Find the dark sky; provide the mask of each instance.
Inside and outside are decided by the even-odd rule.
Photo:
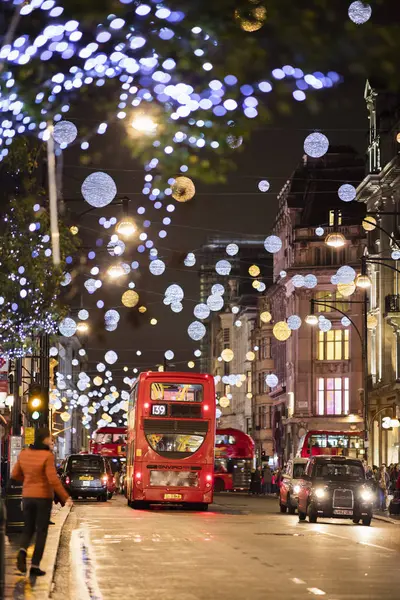
[[[197,194],[191,202],[177,205],[176,211],[171,216],[173,224],[166,228],[168,236],[161,240],[156,235],[166,210],[156,211],[147,198],[141,194],[143,183],[143,169],[129,154],[120,142],[123,131],[120,126],[112,126],[105,136],[95,136],[90,153],[98,150],[101,155],[99,162],[89,168],[79,167],[79,156],[74,149],[65,153],[65,197],[80,198],[80,184],[92,170],[104,170],[114,177],[120,195],[129,194],[132,215],[136,215],[136,208],[141,205],[146,207],[146,217],[153,221],[148,232],[166,263],[168,268],[160,278],[149,275],[147,255],[132,254],[128,263],[140,256],[141,270],[132,277],[127,277],[121,287],[107,283],[92,296],[83,291],[83,305],[91,311],[90,321],[94,330],[88,341],[89,359],[95,363],[102,358],[107,348],[118,351],[120,369],[126,364],[130,367],[149,368],[162,361],[165,349],[173,349],[176,363],[184,369],[187,361],[193,358],[193,351],[198,345],[189,339],[186,330],[192,319],[193,306],[198,299],[198,267],[188,268],[179,265],[177,257],[201,246],[209,237],[220,232],[226,237],[244,237],[248,234],[268,235],[272,226],[277,206],[276,196],[302,157],[304,137],[316,128],[327,135],[332,145],[351,145],[363,155],[367,141],[367,114],[363,97],[365,82],[348,80],[334,89],[316,93],[321,101],[321,111],[311,115],[305,104],[293,102],[292,116],[276,118],[271,125],[258,131],[237,156],[237,169],[231,173],[226,185],[206,185],[196,182]],[[116,332],[102,332],[102,312],[94,306],[97,299],[104,299],[107,309],[121,307],[121,296],[130,280],[135,281],[137,288],[149,310],[145,315],[138,314],[136,309],[121,308],[121,322]],[[118,206],[91,212],[80,224],[86,226],[79,231],[84,245],[94,245],[95,237],[106,237],[114,231],[104,229],[97,223],[100,216],[120,216]],[[184,311],[178,315],[162,304],[163,291],[171,283],[178,283],[185,289]],[[268,179],[272,185],[268,193],[259,192],[257,186],[260,179]],[[73,203],[76,212],[84,211],[87,206],[83,199],[81,203]],[[158,324],[154,327],[148,324],[151,316],[158,318]],[[137,358],[136,349],[142,350],[142,356]],[[129,309],[134,317],[126,317]]]

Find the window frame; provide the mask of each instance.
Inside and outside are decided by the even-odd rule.
[[[340,377],[318,377],[316,384],[316,414],[319,416],[345,416],[350,414],[350,378],[347,376],[342,376]],[[340,410],[338,410],[338,406],[340,406]],[[331,384],[327,383],[331,381]]]
[[[344,361],[350,360],[350,329],[333,328],[327,332],[319,331],[317,333],[317,361]]]

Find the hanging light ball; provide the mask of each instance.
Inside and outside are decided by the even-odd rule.
[[[323,318],[323,320],[320,320],[318,325],[320,330],[324,332],[331,330],[332,326],[332,322],[328,319],[327,318]]]
[[[184,297],[184,292],[182,288],[182,287],[177,284],[170,284],[165,291],[165,297],[168,298],[169,302],[171,303],[176,302],[180,302]]]
[[[103,384],[103,380],[102,377],[98,376],[94,377],[93,381],[94,385],[99,386],[101,386]]]
[[[196,263],[196,258],[194,253],[188,253],[184,260],[184,262],[185,266],[190,267],[194,266]]]
[[[72,280],[72,278],[71,274],[67,272],[67,273],[64,274],[64,277],[60,284],[64,287],[70,284]]]
[[[246,354],[246,359],[247,361],[251,361],[255,360],[256,356],[254,352],[252,351],[248,351]]]
[[[338,278],[339,283],[352,283],[354,280],[356,276],[356,272],[351,266],[347,265],[343,265],[343,266],[339,268],[336,274]]]
[[[183,310],[183,306],[181,302],[174,302],[170,304],[170,309],[171,307],[172,312],[177,313],[181,312]]]
[[[249,274],[253,277],[257,277],[260,273],[260,268],[256,265],[251,265],[248,270]]]
[[[268,374],[265,379],[266,383],[270,388],[274,388],[277,386],[279,381],[277,376],[274,374]]]
[[[107,174],[103,172],[96,172],[89,175],[84,181],[81,188],[82,194],[87,203],[94,207],[99,208],[106,206],[112,202],[117,193],[117,189],[114,180]]]
[[[282,243],[281,239],[277,236],[276,235],[272,235],[267,237],[264,241],[264,246],[265,250],[271,253],[277,253],[282,247]]]
[[[64,411],[66,412],[64,412],[60,414],[60,419],[61,417],[62,421],[66,423],[67,422],[70,420],[71,416],[68,412]]]
[[[252,287],[257,290],[258,290],[261,284],[262,283],[258,280],[254,280],[252,283]]]
[[[147,311],[147,307],[142,305],[143,306],[140,306],[138,310],[139,310],[139,312],[143,314],[144,313]]]
[[[189,336],[192,340],[197,341],[201,340],[206,334],[206,329],[202,322],[197,321],[193,321],[189,326],[187,331]]]
[[[122,298],[121,299],[122,303],[125,307],[132,308],[136,306],[138,304],[139,300],[139,296],[137,292],[132,290],[128,290],[122,294]]]
[[[318,281],[316,276],[312,274],[309,274],[304,277],[304,286],[309,289],[311,289],[317,286],[318,282]]]
[[[136,225],[133,219],[129,217],[125,216],[117,223],[115,230],[117,234],[125,238],[130,238],[136,233],[137,229]]]
[[[195,317],[198,319],[202,320],[208,318],[210,314],[210,310],[208,306],[204,303],[200,303],[195,306],[193,312]]]
[[[362,224],[362,226],[364,230],[369,232],[374,230],[376,228],[377,222],[377,220],[372,216],[368,215],[363,219]]]
[[[260,320],[264,323],[268,323],[272,320],[272,316],[270,312],[266,311],[263,311],[260,315]]]
[[[78,134],[78,130],[74,123],[66,120],[64,121],[60,121],[54,125],[53,132],[53,139],[59,144],[65,144],[67,145],[73,142],[76,138]]]
[[[207,304],[208,308],[212,311],[217,311],[221,310],[224,304],[224,301],[222,296],[218,295],[210,295],[207,299]]]
[[[152,274],[156,276],[161,276],[164,272],[166,267],[164,262],[159,259],[157,259],[150,262],[149,269]]]
[[[211,295],[220,295],[222,296],[225,292],[225,288],[220,284],[214,284],[211,289]]]
[[[225,276],[230,274],[231,270],[231,265],[229,261],[225,260],[220,260],[216,263],[215,268],[216,272],[220,275]]]
[[[182,176],[178,176],[172,186],[172,196],[176,201],[181,202],[185,202],[190,200],[194,197],[195,193],[195,187],[193,182],[190,178]]]
[[[367,328],[371,330],[376,329],[377,325],[378,325],[378,321],[377,317],[373,314],[371,314],[371,313],[367,315]]]
[[[400,250],[396,249],[397,250],[393,250],[391,254],[391,258],[394,260],[400,260]]]
[[[80,229],[76,226],[71,226],[70,229],[69,228],[71,234],[75,236],[76,235],[78,234],[79,230]]]
[[[345,316],[343,316],[341,320],[341,323],[343,327],[349,327],[351,324],[351,322],[349,318]]]
[[[298,274],[298,275],[293,276],[292,279],[293,286],[297,288],[303,287],[305,284],[305,280],[304,276]]]
[[[298,330],[301,326],[302,322],[301,318],[297,315],[292,315],[288,317],[287,322],[288,325],[291,330]]]
[[[124,242],[121,240],[116,240],[114,241],[110,241],[107,245],[107,249],[108,253],[112,256],[121,256],[124,252],[126,247]]]
[[[264,282],[259,282],[259,284],[257,288],[256,288],[259,293],[261,293],[265,291],[266,290],[266,286]]]
[[[279,321],[274,325],[273,330],[273,334],[277,340],[281,341],[285,341],[290,337],[291,333],[291,331],[288,325],[285,321]]]
[[[243,137],[239,135],[230,134],[226,136],[226,141],[228,145],[231,149],[236,149],[238,148],[242,145],[243,141]]]
[[[324,234],[324,228],[320,227],[317,227],[315,231],[316,235],[319,236],[323,236]]]
[[[231,243],[227,245],[226,249],[226,253],[230,256],[235,256],[239,251],[239,247],[238,245],[234,243]]]
[[[372,10],[371,6],[367,3],[358,0],[351,3],[348,10],[348,14],[351,21],[358,25],[366,23],[370,18],[372,14]]]
[[[352,295],[355,291],[356,290],[356,286],[354,282],[350,282],[352,283],[340,283],[337,285],[337,289],[340,294],[344,297],[348,297]]]
[[[71,337],[75,334],[77,329],[77,325],[74,319],[68,317],[64,319],[63,319],[59,325],[59,330],[61,334],[65,337]]]
[[[356,197],[356,189],[353,185],[349,184],[343,184],[343,185],[339,187],[338,194],[339,197],[342,201],[347,202],[353,201]]]
[[[224,396],[220,397],[218,402],[220,407],[223,408],[228,408],[230,405],[230,401],[228,397],[227,396]]]
[[[87,320],[89,317],[89,313],[86,309],[82,309],[78,312],[78,316],[80,320]]]
[[[105,362],[111,365],[114,364],[118,360],[118,356],[116,352],[112,350],[108,351],[107,351],[104,356]]]
[[[228,348],[226,348],[221,352],[221,356],[224,361],[226,362],[230,362],[233,360],[234,356],[234,354],[232,350]]]
[[[192,369],[195,367],[195,363],[194,361],[190,361],[187,363],[189,368]]]
[[[164,354],[165,359],[170,361],[174,359],[174,352],[171,350],[167,350]]]
[[[270,183],[266,180],[261,180],[258,184],[258,188],[260,191],[265,193],[266,191],[267,193],[270,188]]]
[[[118,323],[120,319],[120,315],[118,311],[114,309],[111,309],[105,312],[104,319],[109,323]]]
[[[304,144],[304,150],[307,155],[313,158],[319,158],[326,154],[328,150],[329,146],[329,141],[327,137],[323,134],[318,132],[314,132],[306,137]]]

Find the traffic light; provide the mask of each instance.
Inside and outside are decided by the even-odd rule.
[[[32,424],[39,426],[48,424],[49,402],[48,391],[38,384],[32,384],[29,388],[28,403],[27,407],[28,411],[28,418]]]

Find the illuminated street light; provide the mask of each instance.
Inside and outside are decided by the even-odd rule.
[[[117,279],[120,277],[125,275],[125,272],[121,265],[113,265],[108,268],[107,272],[108,276],[112,279]]]
[[[305,321],[308,324],[313,326],[318,324],[318,319],[317,315],[313,314],[310,314],[306,316]]]
[[[117,234],[125,238],[129,238],[133,236],[137,230],[134,220],[129,217],[124,216],[118,223],[115,230]]]
[[[342,247],[346,244],[346,239],[344,235],[338,232],[333,232],[335,233],[328,234],[328,235],[325,240],[325,244],[330,247],[337,249]]]
[[[83,321],[77,324],[77,331],[81,333],[88,333],[89,331],[89,324]]]
[[[356,277],[355,282],[356,287],[364,289],[368,289],[372,284],[370,277],[366,274],[361,274]]]
[[[149,115],[137,115],[133,120],[131,124],[133,128],[137,131],[141,133],[150,134],[155,132],[158,126]]]

